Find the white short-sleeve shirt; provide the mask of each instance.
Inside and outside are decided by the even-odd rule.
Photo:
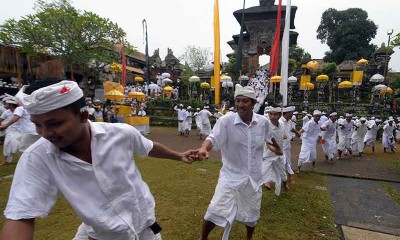
[[[135,239],[135,234],[139,233],[155,222],[154,199],[146,183],[142,180],[141,175],[133,159],[133,154],[137,153],[141,156],[147,156],[153,146],[153,142],[145,138],[132,126],[125,124],[95,123],[90,122],[92,159],[92,164],[83,161],[67,153],[61,151],[43,137],[25,151],[18,163],[14,177],[8,202],[4,214],[6,218],[15,220],[29,218],[46,217],[60,193],[66,198],[82,221],[90,227],[86,229],[91,237],[96,239],[117,240]]]
[[[264,147],[265,143],[271,141],[271,130],[267,119],[263,116],[253,113],[252,122],[248,125],[243,122],[238,113],[234,113],[225,115],[218,120],[207,139],[211,141],[214,150],[221,149],[222,161],[223,165],[220,171],[220,180],[227,184],[234,189],[240,189],[246,186],[249,180],[253,188],[256,192],[262,184],[262,163]]]
[[[30,119],[30,116],[28,112],[21,106],[20,106],[16,108],[13,113],[14,115],[18,115],[20,118],[18,121],[21,129],[21,133],[26,134],[38,135],[36,131],[36,128],[34,124]]]

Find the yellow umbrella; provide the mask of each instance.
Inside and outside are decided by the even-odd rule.
[[[344,81],[340,83],[339,82],[338,88],[342,89],[347,88],[352,88],[353,86],[352,82],[348,81]]]
[[[392,88],[388,87],[386,88],[384,88],[380,90],[380,94],[383,95],[387,94],[390,95],[394,92],[393,91]]]
[[[174,89],[172,87],[168,86],[164,87],[164,90],[167,91],[171,91]]]
[[[105,98],[111,100],[124,100],[124,94],[120,92],[115,89],[112,90],[108,92],[104,95]]]
[[[309,61],[306,65],[307,68],[313,71],[317,70],[319,67],[319,63],[316,61]]]
[[[316,81],[319,82],[324,82],[329,80],[329,77],[326,75],[319,75],[316,77]]]
[[[210,88],[210,84],[206,82],[202,82],[200,85],[201,88],[205,89],[209,89]]]
[[[128,95],[129,98],[132,98],[140,100],[140,99],[144,99],[146,96],[144,93],[140,92],[129,92]]]
[[[138,82],[143,82],[144,80],[142,77],[138,76],[137,76],[133,79]]]
[[[368,60],[367,60],[363,58],[359,60],[356,64],[358,65],[362,65],[368,63]]]
[[[280,83],[282,79],[282,77],[280,76],[272,76],[270,80],[271,83]]]
[[[315,86],[314,85],[313,83],[305,83],[304,85],[303,83],[302,89],[307,90],[313,90]]]

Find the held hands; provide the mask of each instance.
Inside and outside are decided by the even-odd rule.
[[[190,149],[183,153],[182,158],[181,156],[181,161],[185,163],[190,164],[197,160],[198,160],[198,150],[192,150]]]
[[[198,149],[197,148],[198,154],[198,160],[207,160],[209,157],[209,153],[206,148],[202,147]]]

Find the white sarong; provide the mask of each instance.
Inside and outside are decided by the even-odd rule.
[[[204,219],[212,222],[220,227],[224,228],[224,232],[222,240],[228,240],[230,231],[234,220],[239,221],[250,227],[254,227],[260,217],[261,200],[262,194],[261,187],[255,192],[250,182],[243,188],[238,190],[231,187],[219,180],[213,197],[206,212]]]
[[[316,145],[315,143],[312,147],[310,144],[304,144],[304,140],[303,142],[299,156],[298,166],[302,166],[302,164],[307,163],[315,162],[317,156],[316,149]]]
[[[276,155],[277,156],[264,157],[262,165],[263,182],[274,182],[275,184],[275,193],[278,197],[279,196],[281,191],[281,183],[287,181],[287,177],[286,173],[285,162],[284,156],[280,156]]]

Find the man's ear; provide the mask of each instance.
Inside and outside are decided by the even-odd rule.
[[[89,115],[87,111],[82,111],[84,112],[80,112],[80,120],[82,123],[86,123],[88,119]]]

